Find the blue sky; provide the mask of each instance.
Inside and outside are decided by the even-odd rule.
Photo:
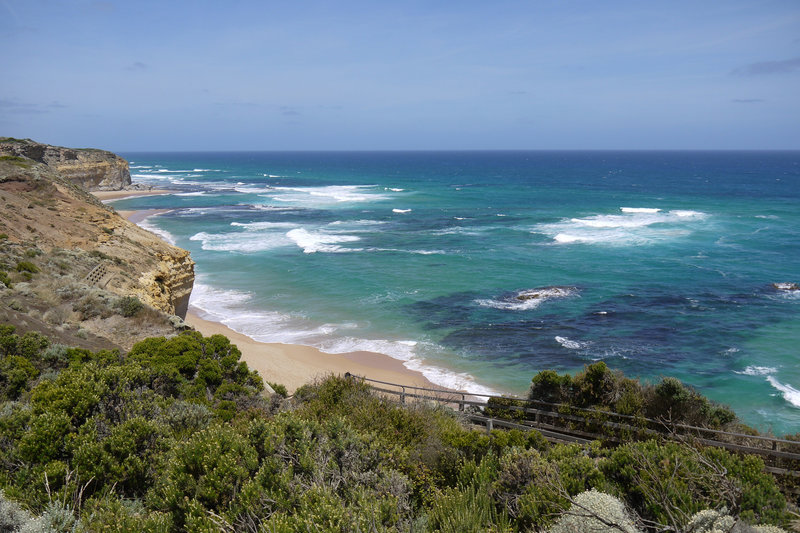
[[[68,146],[91,146],[120,151],[153,150],[600,149],[800,149],[800,1],[768,1],[436,1],[158,1],[0,0],[0,48],[3,57],[0,81],[0,134]]]

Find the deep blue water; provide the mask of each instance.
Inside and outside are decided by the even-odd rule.
[[[777,433],[800,432],[800,291],[780,291],[771,284],[800,281],[800,152],[439,152],[259,153],[126,153],[135,181],[176,188],[175,194],[118,201],[117,209],[169,208],[174,210],[145,223],[192,252],[199,276],[192,303],[206,315],[259,340],[311,344],[331,353],[363,349],[390,354],[444,385],[523,394],[535,372],[548,368],[573,372],[600,359],[630,375],[652,380],[673,374],[715,400],[730,404],[746,422]]]

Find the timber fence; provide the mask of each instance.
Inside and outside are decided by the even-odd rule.
[[[397,397],[400,403],[415,400],[430,401],[449,406],[458,411],[470,422],[485,427],[488,432],[495,428],[516,429],[525,431],[538,430],[548,441],[584,444],[596,440],[615,445],[634,440],[661,438],[722,448],[737,453],[758,455],[764,459],[766,471],[779,476],[788,476],[797,480],[790,492],[800,495],[800,441],[699,427],[662,420],[620,414],[602,410],[579,408],[536,400],[409,386],[349,375],[360,380],[377,392]]]

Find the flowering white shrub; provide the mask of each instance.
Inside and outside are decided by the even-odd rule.
[[[787,533],[782,529],[775,526],[768,525],[750,526],[743,522],[739,522],[733,517],[729,515],[726,509],[719,511],[708,509],[699,512],[692,516],[686,530],[689,533],[728,533],[732,532],[741,533]]]
[[[550,533],[638,533],[628,511],[620,500],[608,494],[593,489],[575,496],[573,504],[570,509],[561,515],[555,525],[551,528]]]
[[[6,498],[2,490],[0,490],[0,531],[18,531],[23,525],[32,520],[32,516],[15,502]]]

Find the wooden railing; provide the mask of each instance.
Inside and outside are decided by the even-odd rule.
[[[707,446],[719,447],[738,453],[759,455],[764,459],[767,471],[773,474],[800,478],[800,442],[772,437],[731,432],[620,414],[600,410],[579,408],[533,400],[403,385],[350,375],[381,393],[397,396],[402,404],[410,399],[432,401],[455,408],[470,422],[486,427],[487,431],[497,428],[537,430],[548,440],[556,442],[587,443],[595,439],[616,445],[633,439],[640,440],[654,437],[694,442]],[[791,491],[800,495],[800,487]],[[501,416],[508,413],[513,416]]]

